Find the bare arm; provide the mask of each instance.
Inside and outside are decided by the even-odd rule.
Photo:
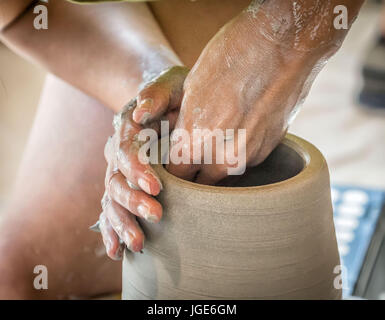
[[[159,113],[174,123],[178,114],[176,107],[180,105],[183,84],[188,68],[175,66],[182,64],[167,42],[153,16],[145,3],[121,3],[89,5],[72,4],[64,0],[50,0],[48,8],[49,16],[48,30],[34,30],[33,21],[36,16],[33,12],[36,1],[17,0],[14,7],[14,0],[0,0],[1,8],[5,16],[0,21],[0,39],[15,51],[29,59],[42,65],[50,71],[89,94],[97,98],[114,111],[121,111],[117,116],[121,120],[115,123],[116,132],[105,148],[105,156],[108,164],[105,182],[106,191],[102,204],[103,211],[100,217],[100,227],[108,255],[115,260],[121,258],[122,248],[119,238],[125,241],[126,245],[134,251],[139,251],[143,246],[144,235],[134,216],[138,216],[151,222],[158,222],[162,215],[162,206],[150,195],[156,195],[160,192],[161,184],[151,166],[140,163],[138,156],[139,145],[135,139],[142,127],[133,123],[131,113],[122,107],[138,94],[137,101],[139,105],[158,108]],[[146,124],[146,112],[140,114],[142,124]],[[156,76],[155,81],[146,82]]]
[[[0,30],[2,30],[17,19],[33,2],[36,2],[33,0],[0,0]]]
[[[145,3],[121,3],[90,5],[80,5],[69,3],[63,0],[50,1],[47,5],[49,14],[49,25],[48,30],[36,30],[33,25],[33,21],[36,16],[33,12],[33,5],[25,12],[25,8],[33,2],[29,1],[16,0],[2,0],[0,8],[7,17],[0,21],[4,27],[1,32],[0,38],[6,45],[27,58],[42,65],[50,71],[89,94],[95,97],[116,112],[137,93],[139,87],[143,81],[167,68],[181,63],[165,38],[150,11]],[[14,5],[5,5],[14,1],[19,3]]]
[[[335,50],[341,46],[342,42],[356,18],[365,0],[291,0],[287,1],[281,0],[253,0],[250,6],[243,15],[246,23],[248,19],[251,26],[255,27],[254,31],[262,34],[268,39],[280,43],[288,49],[292,49],[302,51],[317,51],[320,53],[324,53],[329,49]],[[344,6],[347,10],[347,29],[339,29],[335,28],[334,21],[337,15],[333,10],[339,6]]]

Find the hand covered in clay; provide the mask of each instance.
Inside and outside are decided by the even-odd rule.
[[[177,164],[171,162],[167,169],[176,176],[204,184],[214,184],[227,176],[230,168],[239,165],[240,170],[235,174],[243,174],[242,165],[227,161],[228,149],[223,150],[225,161],[220,164],[217,151],[213,147],[212,156],[212,164],[204,162],[204,144],[211,138],[210,134],[203,134],[201,139],[194,138],[193,130],[197,129],[213,131],[219,129],[224,133],[223,140],[234,140],[235,155],[244,151],[246,166],[255,166],[262,162],[279,143],[287,131],[289,125],[307,95],[315,77],[323,66],[329,53],[333,51],[325,46],[325,50],[313,49],[305,44],[296,42],[291,36],[295,32],[287,31],[290,36],[274,33],[268,23],[270,18],[263,12],[257,16],[251,11],[245,11],[228,24],[210,41],[187,77],[184,86],[184,95],[179,117],[172,138],[171,156],[174,148],[179,147],[176,152],[183,153],[183,148],[189,149],[191,163]],[[175,135],[177,129],[183,129],[189,132],[190,141],[183,141],[181,146],[181,138]],[[246,136],[244,141],[238,140],[240,129],[245,129]],[[234,129],[234,136],[225,134],[227,129]],[[201,150],[198,158],[194,150]],[[279,31],[285,33],[284,26]]]
[[[162,188],[161,182],[149,164],[143,164],[139,159],[138,154],[141,144],[138,140],[138,132],[146,126],[159,131],[159,120],[168,120],[171,124],[175,123],[178,114],[182,96],[183,83],[188,72],[187,68],[176,66],[165,71],[141,90],[137,98],[130,102],[114,119],[115,134],[108,141],[105,147],[105,155],[108,165],[105,181],[106,190],[102,202],[102,212],[98,222],[108,256],[116,260],[120,259],[122,255],[124,244],[132,251],[137,252],[142,250],[144,241],[144,235],[137,221],[137,217],[142,218],[151,223],[157,223],[162,217],[162,207],[152,196],[158,195]]]

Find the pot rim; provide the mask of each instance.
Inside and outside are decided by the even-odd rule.
[[[184,188],[198,190],[202,192],[206,191],[210,192],[233,193],[234,191],[241,192],[251,192],[274,189],[276,191],[279,189],[286,189],[288,185],[292,186],[295,184],[311,179],[315,176],[317,172],[321,172],[327,165],[322,153],[312,144],[301,138],[295,135],[288,133],[281,142],[295,151],[300,156],[303,161],[303,168],[299,173],[294,176],[284,180],[266,185],[243,187],[230,187],[206,185],[200,184],[182,179],[173,175],[166,170],[162,164],[158,164],[154,165],[158,172],[159,173]]]

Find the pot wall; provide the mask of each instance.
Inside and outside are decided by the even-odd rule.
[[[293,135],[288,135],[283,142],[284,148],[294,151],[301,163],[298,174],[281,182],[255,187],[222,187],[202,186],[176,178],[159,165],[156,169],[161,178],[164,189],[158,197],[164,208],[164,215],[160,224],[152,224],[141,221],[146,237],[144,254],[134,254],[126,250],[123,263],[123,299],[333,299],[341,297],[341,290],[333,288],[337,274],[333,273],[335,267],[340,264],[333,221],[328,168],[322,155],[314,146]],[[286,166],[293,167],[289,156],[283,151],[274,158],[282,161],[282,168]],[[267,163],[266,170],[275,169]]]

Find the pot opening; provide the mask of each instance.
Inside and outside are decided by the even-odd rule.
[[[230,176],[218,183],[217,186],[234,187],[246,187],[261,186],[280,182],[292,178],[301,172],[305,166],[305,162],[299,153],[285,144],[280,144],[269,156],[264,162],[257,166],[252,168],[248,168],[242,176]]]

